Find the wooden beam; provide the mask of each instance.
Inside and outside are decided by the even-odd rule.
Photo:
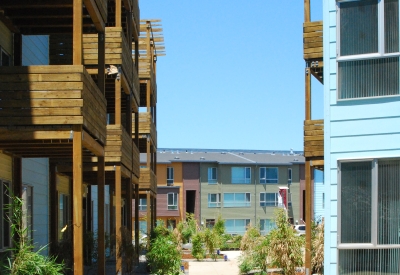
[[[115,123],[116,125],[120,125],[121,123],[121,80],[115,79]]]
[[[70,130],[45,131],[37,130],[30,130],[26,129],[22,130],[17,130],[1,129],[0,132],[0,140],[13,140],[15,141],[20,140],[18,141],[27,140],[35,140],[42,139],[46,140],[57,139],[69,139],[71,134]]]
[[[97,7],[97,6],[94,0],[84,0],[84,3],[87,10],[98,32],[104,32],[105,28],[105,23],[101,14]]]
[[[104,149],[102,145],[101,145],[85,131],[83,131],[82,138],[82,142],[84,147],[89,150],[94,154],[97,156],[104,156]]]
[[[146,195],[147,209],[147,235],[149,236],[151,235],[152,221],[152,208],[151,210],[152,203],[151,199],[152,199],[150,190],[149,192],[148,190]]]
[[[139,184],[135,184],[135,189],[134,193],[135,199],[135,211],[134,215],[135,219],[134,227],[135,234],[134,239],[135,237],[135,255],[136,255],[135,259],[135,263],[138,264],[139,262],[140,247],[139,242]]]
[[[94,74],[98,74],[97,81],[97,85],[104,96],[105,94],[105,33],[101,31],[98,35],[98,69],[96,73]],[[100,72],[100,74],[97,73]]]
[[[57,182],[56,169],[56,164],[54,163],[50,163],[49,168],[50,176],[49,197],[50,203],[49,201],[50,213],[50,238],[49,236],[50,244],[50,253],[55,256],[56,249],[55,247],[58,242],[58,208],[59,204],[58,199]]]
[[[105,173],[104,169],[105,165],[104,161],[104,157],[100,156],[102,157],[98,157],[98,171],[97,175],[98,193],[98,275],[105,275],[105,220],[104,222],[105,214]]]
[[[83,5],[82,0],[73,0],[73,65],[82,65],[83,50],[82,47],[82,33],[83,21],[82,19],[83,13],[82,9]]]
[[[73,182],[72,186],[73,218],[73,258],[74,274],[83,274],[83,224],[82,211],[83,207],[82,202],[82,183],[83,185],[82,176],[82,126],[77,125],[72,128],[74,129],[73,136]]]
[[[115,26],[117,27],[121,27],[122,25],[122,5],[121,0],[115,0]]]
[[[115,225],[116,233],[115,231],[116,237],[116,274],[118,274],[122,273],[122,259],[120,253],[120,249],[122,240],[121,229],[121,219],[122,221],[121,212],[121,199],[122,201],[121,192],[121,180],[122,182],[121,166],[116,164],[115,169]]]
[[[311,252],[312,246],[311,239],[312,233],[311,235],[312,213],[312,191],[311,174],[312,170],[311,168],[310,161],[306,159],[305,164],[305,172],[306,194],[306,215],[305,219],[306,227],[306,234],[305,257],[305,262],[306,274],[310,274],[311,270],[311,256],[312,250]]]

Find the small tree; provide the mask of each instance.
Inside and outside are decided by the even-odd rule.
[[[261,258],[258,254],[257,256],[259,244],[263,238],[260,233],[260,230],[256,227],[250,225],[247,229],[241,240],[240,245],[240,249],[242,250],[242,254],[239,260],[239,268],[241,272],[246,274],[250,271],[261,266],[260,259]]]
[[[287,218],[286,212],[283,208],[278,208],[275,213],[276,228],[274,229],[268,234],[263,246],[267,248],[267,255],[271,258],[273,266],[283,269],[283,273],[287,275],[295,275],[295,268],[303,265],[302,249],[304,245],[304,239],[296,234],[292,227]]]
[[[313,273],[318,273],[322,274],[324,271],[324,223],[323,221],[315,227],[313,228],[315,233],[313,234],[312,245],[312,257],[311,261]]]
[[[194,257],[199,261],[204,259],[205,258],[205,254],[206,252],[203,246],[203,242],[204,236],[203,232],[197,232],[192,238],[192,252],[191,252],[193,256]]]
[[[181,255],[181,251],[178,247],[178,243],[172,232],[161,224],[159,224],[154,230],[154,231],[150,245],[150,248],[147,254],[147,260],[153,274],[160,275],[175,275],[180,274]]]

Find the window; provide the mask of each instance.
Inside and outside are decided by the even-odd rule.
[[[178,208],[178,194],[176,193],[168,193],[167,196],[168,204],[168,208],[166,209],[171,210],[177,210]]]
[[[278,168],[261,167],[259,171],[260,171],[260,184],[273,183],[278,183]]]
[[[288,168],[288,184],[289,186],[292,182],[292,168]]]
[[[358,273],[365,270],[382,274],[399,273],[398,257],[400,250],[400,240],[399,236],[400,228],[400,159],[370,159],[372,160],[347,161],[339,162],[339,212],[338,236],[340,236],[338,245],[339,251],[339,268],[345,272]],[[360,266],[361,261],[366,263]],[[377,260],[380,264],[376,265]],[[351,257],[352,261],[348,261]]]
[[[211,208],[220,207],[221,205],[221,194],[219,193],[215,193],[217,194],[208,194],[208,207]]]
[[[174,182],[174,168],[172,167],[167,167],[167,184],[168,186],[172,186]]]
[[[148,210],[147,209],[147,198],[139,198],[139,210],[142,211]]]
[[[33,186],[23,185],[22,194],[23,206],[22,204],[23,217],[23,221],[22,219],[23,224],[23,228],[26,229],[26,237],[28,237],[28,239],[32,240],[33,236],[32,237],[33,231]]]
[[[250,193],[224,193],[224,198],[223,207],[250,207],[251,203],[250,198]]]
[[[338,21],[338,40],[339,44],[338,57],[338,99],[345,99],[395,95],[399,95],[399,26],[399,0],[364,0],[362,1],[350,1],[338,3],[339,14]]]
[[[217,168],[215,167],[209,167],[208,170],[208,183],[211,184],[216,184],[217,182]]]
[[[11,213],[8,206],[9,206],[11,202],[10,199],[9,195],[10,183],[3,181],[0,180],[0,192],[1,190],[0,199],[0,212],[1,216],[0,221],[0,250],[10,247],[10,236],[11,238],[10,231],[10,222],[5,218],[9,216],[10,216]]]
[[[247,184],[251,183],[251,168],[249,167],[232,167],[231,171],[232,177],[232,183],[235,184]]]
[[[250,219],[228,219],[225,221],[225,225],[226,231],[228,234],[236,234],[243,235],[246,231],[250,223]]]
[[[272,230],[275,228],[276,228],[276,224],[274,220],[272,219],[260,219],[260,230],[262,235],[266,235],[267,234]]]
[[[278,206],[278,193],[260,193],[260,206],[264,207],[267,206]]]
[[[1,51],[0,60],[0,66],[10,66],[11,64],[10,65],[11,61],[10,63],[11,60],[10,55],[6,52],[0,47],[0,53]]]
[[[215,223],[215,219],[206,219],[206,228],[212,229],[214,227]]]

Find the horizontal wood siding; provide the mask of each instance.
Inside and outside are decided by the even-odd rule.
[[[143,135],[147,135],[150,134],[150,137],[155,145],[156,147],[157,145],[157,136],[156,127],[154,123],[153,124],[152,116],[150,112],[142,112],[144,113],[139,113],[139,136]],[[135,125],[135,117],[133,114],[132,119],[132,125]],[[135,135],[135,130],[133,126],[132,130],[132,134]]]
[[[110,162],[120,162],[131,171],[132,163],[132,141],[131,137],[121,125],[107,125],[107,139],[105,149],[105,161],[109,163]]]
[[[304,55],[304,59],[308,60],[309,59],[322,59],[323,55],[323,21],[317,21],[315,22],[307,22],[303,23],[303,43]]]
[[[144,190],[150,190],[156,192],[157,190],[157,180],[155,175],[153,171],[152,171],[148,168],[140,168],[140,174],[139,185],[139,189]]]
[[[324,157],[324,120],[305,120],[304,123],[304,157]]]
[[[12,182],[12,157],[3,153],[0,153],[0,178],[4,180],[6,180]]]
[[[86,71],[83,66],[74,66],[32,66],[10,67],[0,67],[0,126],[70,125],[83,124],[85,129],[96,138],[105,144],[106,122],[106,102],[104,97],[90,76]]]

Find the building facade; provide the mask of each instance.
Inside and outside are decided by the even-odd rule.
[[[329,0],[324,2],[324,60],[326,69],[324,73],[325,145],[325,193],[327,204],[326,210],[325,253],[325,274],[400,274],[398,257],[400,250],[400,198],[399,185],[400,171],[399,126],[400,118],[399,55],[399,2],[387,0],[376,1],[343,1]]]

